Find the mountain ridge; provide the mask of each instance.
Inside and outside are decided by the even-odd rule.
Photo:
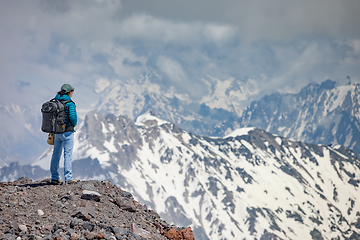
[[[167,92],[148,80],[150,76],[146,75],[137,84],[129,83],[116,83],[104,90],[103,97],[96,108],[105,114],[110,113],[117,115],[125,115],[133,119],[149,110],[153,111],[158,117],[173,123],[194,134],[220,137],[228,134],[237,128],[250,127],[256,127],[281,136],[307,142],[318,144],[341,144],[360,154],[360,115],[359,111],[360,105],[360,84],[356,83],[345,85],[340,85],[329,79],[321,83],[311,83],[304,87],[298,93],[281,93],[277,92],[263,97],[258,100],[250,102],[245,108],[246,99],[257,93],[257,86],[249,79],[241,84],[236,78],[222,81],[209,77],[209,94],[199,101],[190,103],[186,95],[176,94],[174,89]],[[244,109],[236,109],[242,106]]]
[[[340,86],[336,86],[336,82],[328,80],[320,84],[310,84],[302,89],[298,94],[282,94],[276,93],[266,96],[258,101],[254,101],[244,112],[238,121],[238,125],[242,127],[258,127],[272,133],[302,141],[321,144],[340,144],[352,149],[357,153],[360,153],[360,117],[359,109],[360,103],[360,83]]]
[[[75,176],[81,179],[110,179],[117,185],[133,193],[137,199],[156,211],[167,221],[180,226],[191,226],[197,239],[240,239],[289,239],[356,239],[359,235],[360,209],[357,203],[357,195],[360,182],[360,162],[358,156],[351,151],[339,145],[329,146],[309,144],[283,138],[255,128],[243,129],[224,138],[200,136],[187,132],[173,124],[146,113],[135,122],[124,116],[103,115],[99,112],[94,111],[89,113],[76,135],[73,167]],[[0,168],[0,180],[7,178],[6,173],[17,171],[15,165],[11,168]],[[45,154],[30,170],[49,162],[49,154]]]

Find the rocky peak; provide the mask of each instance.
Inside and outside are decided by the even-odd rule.
[[[194,239],[191,228],[181,228],[168,224],[154,211],[149,209],[144,205],[134,200],[132,194],[117,187],[107,180],[103,181],[90,180],[68,185],[50,185],[48,180],[33,181],[25,176],[13,182],[0,182],[0,239],[46,239],[72,239],[156,239],[160,240],[171,239],[178,240],[183,239],[190,240]]]
[[[142,126],[146,128],[157,126],[168,123],[168,122],[158,118],[155,115],[152,111],[147,111],[147,112],[137,117],[135,124],[138,126]]]
[[[329,79],[319,84],[314,82],[309,84],[300,90],[299,97],[302,99],[311,98],[320,95],[325,91],[334,89],[335,87],[336,89],[336,81],[333,81]]]
[[[336,81],[333,81],[329,79],[321,83],[320,88],[325,89],[331,89],[335,88],[336,85]]]

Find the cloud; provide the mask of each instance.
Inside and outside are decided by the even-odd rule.
[[[212,42],[222,44],[226,43],[231,39],[232,39],[236,32],[234,28],[229,26],[224,25],[210,24],[205,26],[205,30],[204,31],[205,35],[207,38],[212,40]]]
[[[227,0],[222,1],[212,0],[201,0],[195,1],[185,0],[174,3],[170,3],[165,0],[154,0],[150,2],[143,1],[140,5],[135,1],[123,1],[123,8],[130,12],[146,13],[151,15],[176,21],[184,21],[194,22],[198,21],[218,23],[234,26],[238,28],[244,40],[250,42],[267,39],[267,40],[286,41],[292,40],[302,36],[312,36],[335,37],[339,36],[348,37],[354,37],[358,38],[360,35],[358,23],[360,19],[360,2],[356,0],[347,0],[343,1],[331,0],[309,0],[297,1],[275,0],[257,0],[249,1]]]
[[[166,19],[157,18],[147,14],[143,14],[134,14],[123,20],[119,25],[119,39],[135,39],[153,42],[158,42],[162,44],[193,45],[203,44],[205,42],[223,43],[231,39],[234,35],[236,30],[229,25],[224,25],[199,22],[190,23],[181,21],[180,22],[174,21],[170,21]]]
[[[179,82],[179,83],[183,82],[187,82],[188,78],[183,70],[181,65],[179,63],[172,59],[162,56],[161,56],[158,58],[157,65],[162,72],[166,75],[167,75],[168,79],[169,79],[174,82]]]
[[[22,92],[23,90],[28,88],[32,85],[28,82],[19,81],[18,83],[17,81],[17,89]]]
[[[163,86],[169,89],[174,88],[179,92],[187,94],[191,99],[196,100],[200,100],[204,94],[208,93],[209,89],[206,83],[203,79],[194,79],[194,75],[190,77],[188,75],[179,62],[172,58],[163,56],[159,56],[156,63],[160,71],[163,75],[162,82]]]
[[[348,47],[348,49],[346,52],[346,57],[344,58],[342,63],[348,65],[356,67],[360,66],[360,40],[358,39],[350,39],[345,43],[342,44]]]
[[[353,79],[359,79],[360,45],[359,27],[360,5],[359,0],[338,0],[296,1],[270,0],[238,1],[230,0],[166,1],[162,0],[144,1],[92,1],[52,1],[48,0],[28,1],[13,0],[0,2],[0,70],[2,78],[0,82],[0,95],[2,99],[10,102],[28,98],[35,99],[34,92],[40,97],[53,94],[65,81],[77,86],[77,98],[82,100],[76,106],[88,108],[89,103],[95,102],[100,90],[96,88],[99,79],[128,81],[137,78],[146,71],[156,71],[160,76],[163,88],[173,87],[179,92],[186,93],[194,100],[201,99],[201,95],[206,94],[209,90],[204,80],[209,76],[225,80],[231,77],[242,79],[255,79],[260,82],[261,94],[270,93],[277,90],[288,91],[301,87],[312,81],[320,82],[328,78],[341,81],[349,76]],[[20,92],[16,85],[20,82],[31,84]]]

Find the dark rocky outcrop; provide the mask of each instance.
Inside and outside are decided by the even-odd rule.
[[[68,185],[49,185],[49,178],[35,182],[28,178],[23,177],[13,182],[0,182],[0,239],[67,239],[71,240],[88,239],[126,239],[130,240],[151,239],[188,239],[194,239],[191,228],[180,228],[169,224],[162,220],[157,213],[134,200],[131,194],[120,189],[108,181],[81,181],[77,183]],[[174,238],[174,231],[178,237]]]

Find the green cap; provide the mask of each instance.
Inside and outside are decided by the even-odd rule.
[[[75,89],[69,84],[63,84],[61,88],[61,90],[63,90],[67,93],[71,92],[69,91],[74,91]]]

